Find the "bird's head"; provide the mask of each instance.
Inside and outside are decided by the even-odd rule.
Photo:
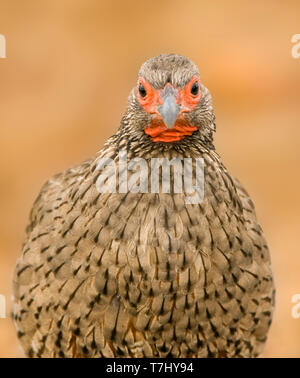
[[[212,131],[214,131],[214,116],[211,99],[209,92],[200,81],[198,70],[196,66],[192,61],[185,57],[174,54],[159,55],[146,61],[142,66],[139,72],[137,85],[133,90],[129,98],[129,109],[128,107],[129,118],[133,118],[135,126],[147,136],[153,142],[167,143],[178,142],[187,136],[196,135],[200,138],[212,138]]]

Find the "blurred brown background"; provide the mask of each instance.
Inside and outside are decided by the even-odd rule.
[[[7,43],[7,58],[0,61],[0,293],[10,298],[12,273],[16,259],[19,255],[30,208],[42,184],[52,175],[80,162],[94,154],[117,128],[130,90],[135,84],[139,66],[148,58],[159,53],[175,52],[190,57],[198,66],[204,83],[212,92],[217,120],[216,146],[230,172],[240,178],[255,202],[259,219],[265,231],[271,251],[277,286],[277,308],[264,356],[271,357],[300,357],[300,319],[293,319],[291,314],[293,294],[300,293],[299,213],[300,115],[299,103],[300,87],[300,59],[293,59],[291,37],[300,31],[300,1],[254,1],[250,3],[241,1],[159,0],[98,0],[92,1],[68,0],[28,1],[0,0],[0,34],[5,35]],[[13,326],[8,318],[0,320],[0,357],[12,357],[21,355]]]

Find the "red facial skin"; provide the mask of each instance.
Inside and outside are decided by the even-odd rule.
[[[165,125],[161,116],[157,109],[163,102],[161,95],[162,90],[156,90],[143,78],[140,79],[140,84],[142,84],[146,91],[146,96],[142,97],[138,92],[138,100],[140,104],[146,112],[154,116],[148,127],[144,129],[145,133],[150,136],[153,142],[175,142],[180,140],[187,135],[192,135],[193,132],[197,130],[197,127],[190,124],[184,115],[184,114],[193,110],[197,105],[201,99],[202,94],[201,94],[199,81],[198,77],[195,75],[183,89],[177,91],[176,102],[181,108],[177,119],[172,129],[168,129]],[[198,82],[199,90],[197,95],[193,95],[191,92],[192,85],[196,82]],[[172,85],[169,82],[165,87]]]

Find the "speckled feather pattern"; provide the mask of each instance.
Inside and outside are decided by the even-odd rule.
[[[97,156],[50,179],[43,187],[32,209],[26,239],[15,272],[13,317],[20,341],[26,354],[31,357],[255,357],[261,353],[271,321],[274,305],[274,288],[269,252],[261,228],[257,222],[253,203],[239,182],[231,177],[209,141],[214,117],[209,118],[210,131],[196,133],[175,144],[152,143],[142,132],[133,101],[129,107],[118,132],[110,138]],[[119,150],[127,148],[128,158],[143,157],[149,164],[152,157],[180,158],[204,158],[205,195],[202,203],[195,205],[186,205],[184,194],[142,193],[99,193],[95,184],[100,173],[96,166],[99,157],[109,157],[117,161]]]

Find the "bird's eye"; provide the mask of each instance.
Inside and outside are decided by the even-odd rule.
[[[146,90],[142,84],[140,84],[139,87],[139,91],[140,95],[142,98],[146,97],[147,93]]]
[[[191,94],[193,95],[197,95],[199,91],[199,86],[197,80],[192,86],[191,90]]]

